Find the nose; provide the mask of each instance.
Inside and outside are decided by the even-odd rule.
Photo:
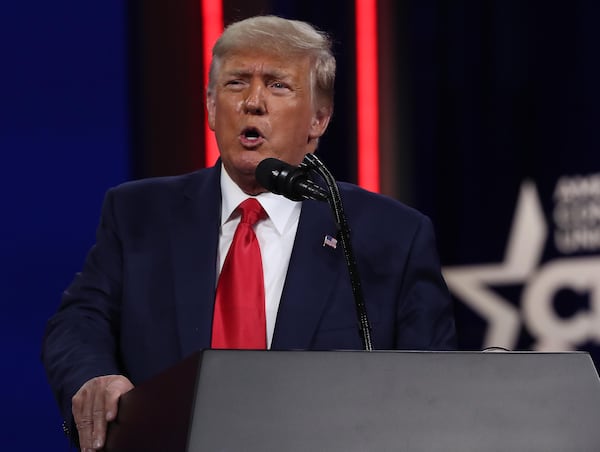
[[[250,84],[244,104],[244,111],[248,114],[261,115],[266,113],[266,105],[264,95],[263,86],[255,82]]]

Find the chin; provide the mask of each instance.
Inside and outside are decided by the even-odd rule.
[[[237,167],[238,170],[244,174],[249,175],[254,175],[257,166],[263,158],[257,154],[257,155],[252,158],[248,158],[241,161]]]
[[[254,180],[255,171],[258,163],[263,159],[257,156],[253,158],[249,158],[248,156],[242,156],[238,155],[234,158],[223,162],[228,173],[234,180],[238,179],[241,184],[242,181]]]

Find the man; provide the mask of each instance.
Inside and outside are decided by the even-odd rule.
[[[209,126],[215,132],[221,157],[216,166],[187,175],[126,183],[107,192],[95,245],[87,257],[84,268],[64,294],[58,313],[48,321],[43,356],[49,380],[73,434],[73,422],[77,428],[81,449],[102,449],[107,423],[115,418],[119,396],[199,349],[212,347],[228,320],[217,319],[218,280],[240,219],[239,203],[253,197],[265,211],[262,220],[251,228],[257,235],[264,272],[260,288],[264,288],[262,349],[362,349],[352,292],[341,247],[323,246],[324,236],[336,234],[336,226],[326,203],[314,201],[294,202],[265,191],[255,180],[255,168],[261,160],[272,156],[298,166],[306,153],[313,153],[332,116],[335,63],[327,37],[306,23],[269,16],[248,19],[229,26],[214,47],[207,101]],[[348,220],[372,329],[374,349],[452,349],[455,335],[450,299],[440,271],[431,224],[426,217],[396,201],[341,182],[340,189]]]

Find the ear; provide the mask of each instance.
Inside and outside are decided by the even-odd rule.
[[[215,123],[216,105],[214,97],[216,95],[212,92],[208,92],[206,99],[207,119],[210,130],[215,131]]]
[[[309,132],[309,139],[312,140],[317,139],[322,136],[325,132],[327,128],[332,115],[332,110],[331,106],[320,106],[312,117]]]

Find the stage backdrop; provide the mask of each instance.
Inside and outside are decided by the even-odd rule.
[[[600,61],[597,48],[600,41],[600,2],[568,1],[413,2],[407,9],[412,92],[412,150],[415,161],[415,205],[431,215],[437,227],[440,250],[449,287],[456,298],[456,309],[461,349],[478,349],[494,346],[520,350],[589,350],[600,365],[600,141],[598,131],[600,120]]]
[[[583,0],[530,1],[516,0],[479,1],[379,0],[380,119],[382,191],[419,209],[433,218],[446,279],[454,296],[461,348],[478,350],[490,346],[527,350],[590,350],[599,362],[600,316],[600,155],[597,126],[600,122],[599,2]],[[7,408],[0,417],[4,450],[66,450],[58,413],[38,358],[44,325],[93,242],[102,196],[107,188],[128,179],[194,170],[200,158],[204,117],[198,42],[201,22],[198,0],[80,2],[60,0],[52,2],[7,3],[0,8],[0,34],[2,66],[0,73],[0,149],[3,157],[0,283],[4,301],[0,329],[5,367],[1,379]],[[339,63],[335,115],[319,152],[339,180],[356,181],[354,3],[316,0],[225,1],[225,17],[228,21],[252,14],[273,12],[312,22],[332,34]]]

